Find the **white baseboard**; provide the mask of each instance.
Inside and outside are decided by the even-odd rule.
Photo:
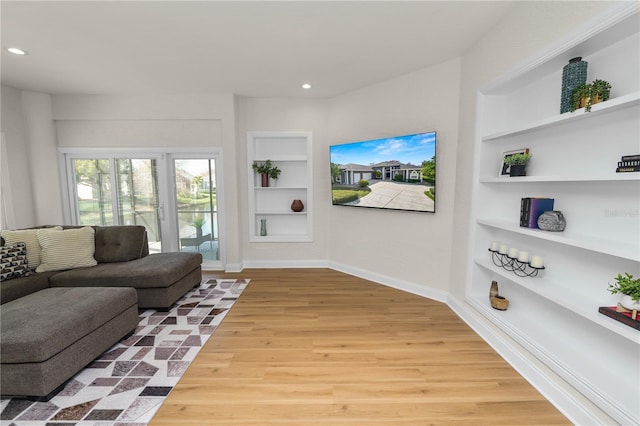
[[[288,268],[326,268],[328,264],[328,260],[245,260],[242,265],[246,268]]]
[[[464,302],[449,295],[447,303],[450,308],[504,359],[535,388],[574,424],[579,425],[602,425],[617,424],[617,422],[545,365],[532,354],[496,327],[474,309]]]
[[[430,288],[423,285],[402,280],[395,279],[395,278],[346,265],[330,261],[327,266],[332,269],[368,280],[410,293],[441,302],[447,303],[447,293],[443,291]]]

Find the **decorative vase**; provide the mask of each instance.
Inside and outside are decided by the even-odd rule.
[[[261,176],[261,186],[264,187],[269,187],[269,174],[265,173],[262,173]]]
[[[636,319],[638,311],[640,311],[640,302],[633,300],[630,295],[622,294],[621,293],[620,298],[618,303],[617,312],[631,312],[632,319]]]
[[[297,199],[296,199],[292,202],[291,207],[292,211],[296,212],[300,212],[304,209],[304,205],[301,200]]]
[[[560,113],[570,112],[571,108],[571,96],[574,89],[581,84],[586,84],[587,76],[587,68],[588,64],[586,61],[582,61],[581,57],[571,58],[568,64],[563,67],[562,80]]]
[[[516,176],[526,176],[526,165],[522,164],[515,164],[510,166],[509,173],[511,177]]]
[[[591,100],[591,105],[594,105],[598,103],[602,102],[602,97],[601,99],[600,95],[596,94],[595,96],[589,97],[584,97],[580,98],[579,104],[579,108],[586,108],[589,103],[590,98]]]
[[[261,226],[260,227],[260,236],[267,236],[267,228],[266,219],[260,219]]]
[[[545,211],[539,216],[537,220],[538,228],[545,231],[558,232],[564,231],[566,225],[566,221],[561,211]]]

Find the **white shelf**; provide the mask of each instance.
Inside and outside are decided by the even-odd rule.
[[[471,230],[465,300],[504,333],[524,348],[525,356],[535,357],[569,385],[621,424],[640,424],[637,407],[640,389],[632,380],[611,381],[612,376],[636,378],[640,375],[640,364],[635,356],[640,348],[640,331],[599,313],[599,306],[614,305],[617,297],[608,293],[602,283],[621,272],[640,274],[640,239],[637,234],[640,224],[637,208],[640,204],[640,173],[614,173],[621,156],[638,154],[640,87],[637,77],[640,73],[640,36],[638,32],[638,8],[627,9],[595,31],[592,26],[559,47],[550,47],[537,61],[499,78],[478,92],[475,158],[474,204],[471,211]],[[611,82],[614,98],[592,106],[591,112],[579,110],[558,115],[563,68],[571,58],[579,56],[588,61],[588,82],[600,77]],[[551,259],[549,268],[536,277],[520,277],[493,264],[488,248],[492,241],[506,239],[512,247],[528,247]],[[564,232],[551,232],[519,226],[519,209],[521,198],[532,194],[553,197],[571,225]],[[527,146],[533,154],[528,177],[497,177],[502,153]],[[494,280],[504,283],[501,293],[511,301],[508,311],[496,311],[489,305],[487,284]],[[610,362],[615,357],[608,375],[592,367]],[[496,342],[505,336],[496,332]],[[626,354],[616,357],[617,350]]]
[[[591,237],[580,234],[572,234],[565,231],[561,232],[551,232],[519,226],[519,224],[506,221],[479,218],[476,223],[515,233],[545,240],[578,248],[618,257],[624,259],[640,261],[640,243],[634,244],[609,240],[602,238]]]
[[[247,132],[248,188],[249,242],[312,242],[312,183],[311,132]],[[254,162],[263,162],[268,160],[281,169],[280,179],[277,180],[275,186],[261,187],[259,178],[251,167]],[[304,212],[293,212],[290,207],[294,199],[301,199],[304,205]],[[267,219],[267,236],[260,236],[261,219]]]
[[[632,107],[640,104],[640,91],[634,93],[618,97],[592,106],[591,112],[585,112],[584,108],[572,112],[551,116],[545,119],[491,134],[482,137],[482,142],[489,142],[504,138],[540,130],[550,127],[590,118],[623,109]]]
[[[509,184],[524,183],[538,183],[542,182],[546,183],[559,182],[576,182],[580,183],[595,182],[607,182],[630,181],[640,181],[640,172],[626,172],[624,173],[616,173],[615,175],[591,176],[535,176],[513,177],[487,177],[478,179],[482,183],[505,183]]]
[[[267,158],[255,158],[254,161],[261,162],[263,162],[269,160],[273,163],[274,162],[306,162],[308,157],[296,155],[287,156],[281,155],[276,155],[278,156],[274,156]]]
[[[256,211],[255,214],[256,216],[275,215],[293,215],[302,216],[307,214],[307,212],[305,211],[300,212],[286,211],[282,210],[284,211]]]
[[[519,277],[512,273],[496,266],[490,260],[482,259],[474,259],[475,264],[490,271],[494,274],[498,275],[558,305],[564,309],[567,309],[586,319],[622,336],[627,339],[640,343],[640,331],[634,329],[610,318],[598,312],[598,309],[603,303],[592,299],[585,295],[568,288],[560,286],[544,278],[536,277],[532,278],[524,277]]]
[[[308,187],[296,186],[279,186],[259,187],[260,186],[252,188],[256,191],[271,191],[292,190],[306,190],[307,188]]]
[[[312,240],[311,238],[305,235],[289,234],[280,234],[276,236],[255,236],[251,241],[258,242],[265,242],[263,243],[272,242],[276,243],[289,242],[311,242]]]

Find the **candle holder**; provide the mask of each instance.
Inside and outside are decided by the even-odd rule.
[[[537,276],[540,270],[544,270],[545,266],[536,267],[532,266],[530,261],[526,262],[521,261],[516,257],[511,257],[505,253],[501,253],[497,250],[489,248],[488,251],[492,253],[492,260],[495,265],[512,272],[517,276],[522,277],[533,277]]]

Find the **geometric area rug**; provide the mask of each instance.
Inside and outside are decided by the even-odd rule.
[[[116,344],[73,377],[59,393],[47,402],[36,402],[16,398],[0,400],[0,425],[7,426],[143,426],[149,422],[205,343],[225,317],[228,311],[251,280],[239,279],[205,279],[200,285],[186,294],[167,312],[161,312],[151,309],[139,312],[140,322],[132,336]]]

